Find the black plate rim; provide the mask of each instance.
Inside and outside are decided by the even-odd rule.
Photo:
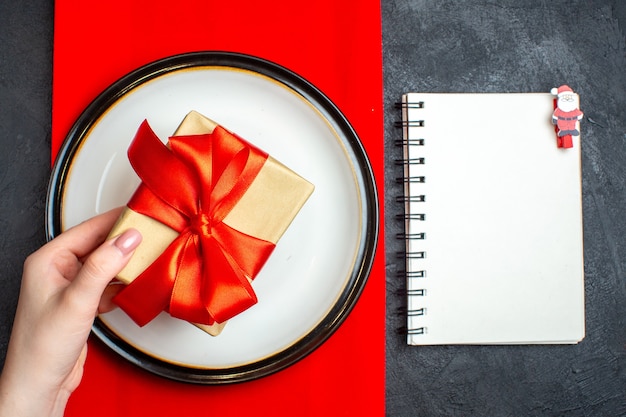
[[[153,79],[182,69],[211,66],[236,68],[259,73],[285,85],[315,106],[341,135],[354,168],[358,173],[356,178],[360,193],[362,216],[360,240],[353,270],[346,285],[337,302],[320,323],[306,335],[284,350],[253,363],[229,368],[218,368],[212,369],[187,367],[166,362],[142,352],[119,337],[97,317],[93,326],[93,333],[106,345],[126,360],[154,374],[177,381],[201,384],[219,384],[244,382],[260,378],[277,372],[301,360],[322,345],[346,319],[362,293],[372,268],[379,236],[379,200],[372,167],[366,152],[356,132],[338,107],[320,90],[298,74],[276,63],[254,56],[238,53],[219,51],[201,51],[176,55],[149,63],[127,74],[112,84],[93,100],[80,115],[68,133],[59,151],[53,167],[47,194],[45,227],[47,239],[51,240],[62,231],[61,219],[64,184],[71,162],[89,131],[110,106],[131,90]]]

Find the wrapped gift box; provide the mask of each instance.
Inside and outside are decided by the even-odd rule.
[[[266,154],[262,165],[243,194],[220,221],[228,227],[263,242],[269,242],[273,248],[314,190],[314,186],[287,167]],[[109,235],[115,236],[130,228],[136,228],[143,234],[143,240],[126,267],[120,272],[118,279],[127,285],[132,283],[152,265],[156,265],[182,233],[154,218],[150,213],[146,214],[135,208],[132,203],[146,186],[142,183]],[[223,128],[213,121],[192,110],[184,119],[170,140],[168,147],[174,138],[189,137],[201,137],[218,133],[237,143],[241,141],[253,149],[258,149]],[[146,320],[133,317],[133,311],[142,308],[133,304],[139,299],[152,297],[150,284],[146,284],[132,295],[129,285],[114,300],[140,325],[145,324]],[[208,322],[190,321],[211,335],[217,335],[222,331],[226,320],[216,320]],[[202,265],[211,265],[213,259],[200,259]],[[255,277],[244,272],[248,284]],[[187,285],[177,280],[175,286],[179,287]],[[151,204],[149,200],[143,205],[150,208]],[[163,172],[159,175],[173,175],[168,172]],[[150,169],[159,170],[160,166],[155,166]],[[170,314],[177,317],[168,306]],[[266,263],[262,255],[260,263]],[[231,258],[231,254],[225,254],[226,258]],[[141,130],[150,128],[142,125]],[[203,160],[201,164],[212,163]],[[232,254],[236,262],[237,254]],[[168,274],[164,269],[160,274]],[[141,157],[143,151],[137,152]],[[132,152],[129,148],[129,159]],[[166,281],[171,278],[163,277]],[[210,224],[211,220],[204,222]],[[181,229],[184,225],[176,228]]]

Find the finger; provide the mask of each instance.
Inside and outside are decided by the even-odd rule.
[[[109,312],[118,307],[112,300],[121,290],[125,288],[125,284],[121,282],[113,282],[108,284],[104,291],[99,304],[98,309],[98,313],[101,314]]]
[[[51,249],[60,248],[68,250],[79,258],[87,255],[105,240],[112,227],[124,208],[119,207],[89,219],[63,232],[47,244]]]
[[[130,259],[135,249],[141,241],[141,234],[135,229],[128,229],[118,236],[107,241],[96,249],[89,256],[85,261],[80,271],[67,289],[66,293],[68,297],[75,297],[91,309],[97,309],[101,298],[105,289],[111,280],[120,272]]]

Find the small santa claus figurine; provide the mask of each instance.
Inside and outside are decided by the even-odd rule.
[[[552,89],[550,93],[557,97],[555,100],[555,109],[552,116],[552,123],[556,125],[557,139],[557,147],[569,148],[573,147],[572,136],[580,136],[579,125],[579,121],[582,119],[583,115],[579,108],[579,96],[573,92],[571,88],[567,85],[563,85]]]

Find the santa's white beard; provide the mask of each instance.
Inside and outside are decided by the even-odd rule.
[[[575,110],[578,106],[577,104],[577,100],[573,99],[574,100],[567,100],[567,101],[562,98],[559,98],[557,104],[559,109],[563,111],[568,112]]]

